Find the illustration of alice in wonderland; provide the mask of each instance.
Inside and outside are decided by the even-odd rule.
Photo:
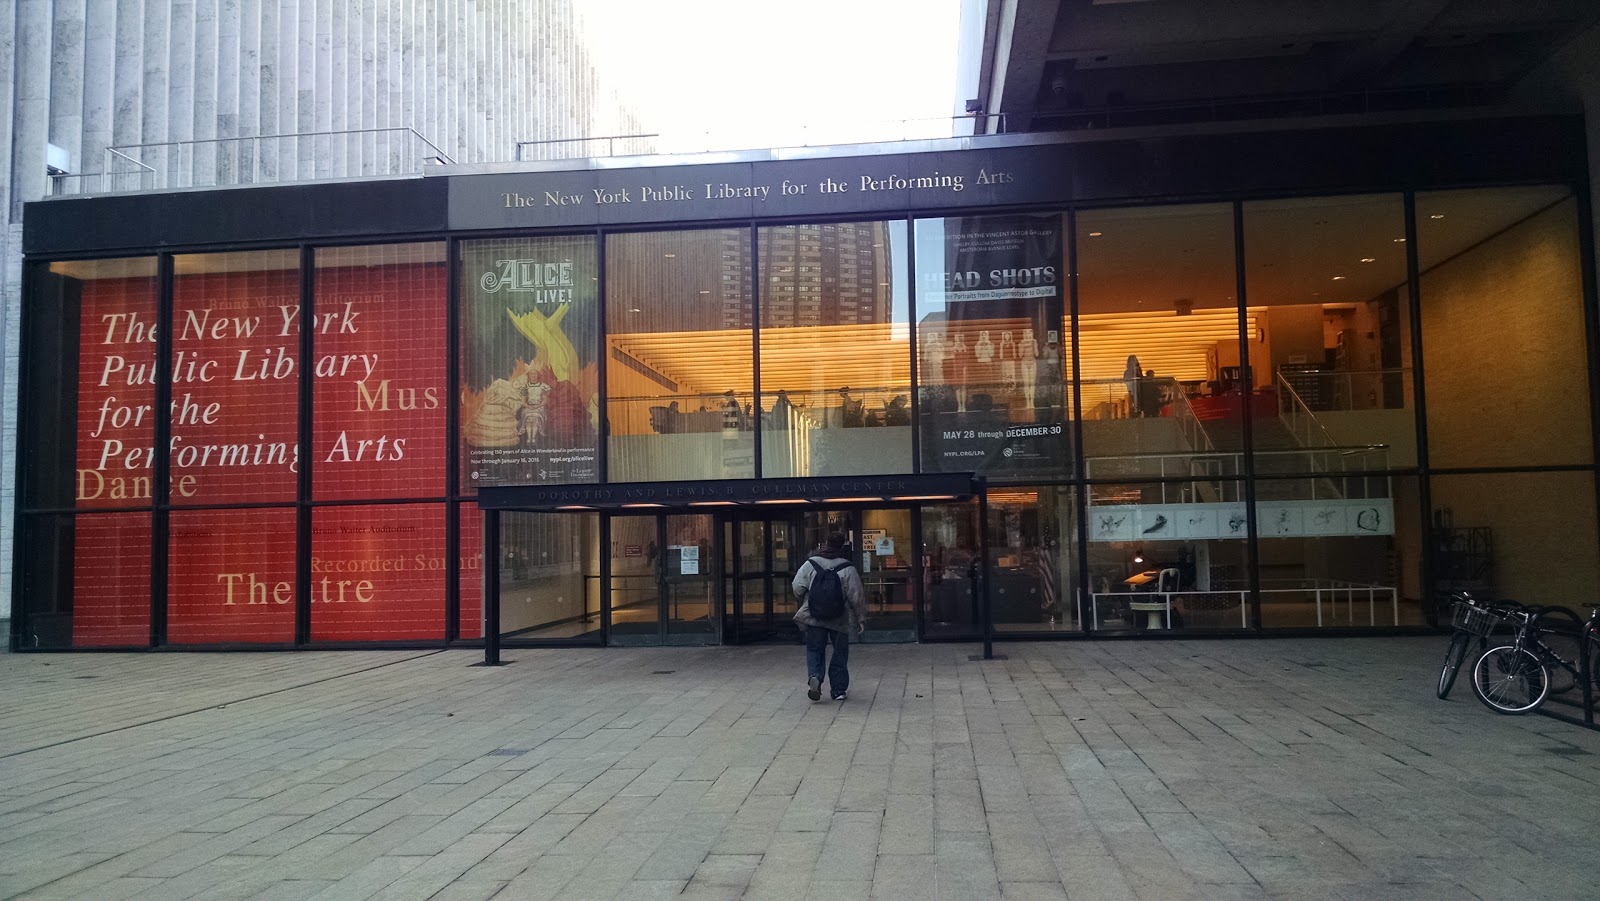
[[[596,365],[580,366],[577,352],[560,326],[571,306],[567,303],[548,316],[536,309],[519,314],[507,309],[511,323],[533,346],[532,360],[518,358],[511,374],[493,379],[482,391],[462,390],[462,414],[464,438],[470,448],[494,449],[549,447],[577,448],[591,445],[597,432],[598,408]]]

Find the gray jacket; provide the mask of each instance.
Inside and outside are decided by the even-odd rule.
[[[831,558],[815,554],[798,569],[791,586],[794,594],[802,602],[793,620],[803,626],[817,626],[854,635],[864,623],[866,613],[865,594],[859,573],[853,565],[840,572],[840,580],[847,603],[847,610],[845,614],[834,619],[818,620],[811,615],[806,597],[818,561],[828,570],[837,570],[849,562],[842,557]]]

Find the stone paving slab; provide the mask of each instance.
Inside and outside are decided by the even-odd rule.
[[[478,668],[476,652],[0,655],[0,899],[748,899],[1197,899],[1600,898],[1600,734],[1545,717],[1496,717],[1460,686],[1448,703],[1431,696],[1443,638],[1002,644],[1007,660],[973,661],[974,645],[864,646],[854,652],[850,700],[807,702],[799,647],[511,650],[509,667]]]

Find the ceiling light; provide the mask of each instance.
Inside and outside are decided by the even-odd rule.
[[[1338,281],[1339,280],[1345,280],[1347,276],[1340,275],[1338,276],[1334,276],[1332,280]]]
[[[634,307],[629,309],[629,313],[641,313],[642,311],[640,308]]]
[[[1397,237],[1399,238],[1392,239],[1392,243],[1405,243],[1407,238],[1401,237]]]
[[[664,258],[675,258],[676,255],[672,253],[666,253],[665,255],[664,253]]]
[[[1103,232],[1099,231],[1091,231],[1088,236],[1095,237],[1103,236]]]
[[[1439,220],[1445,218],[1443,214],[1432,214],[1429,218],[1433,220]]]
[[[1376,261],[1375,258],[1361,258],[1360,262],[1365,264],[1368,263],[1372,263]]]

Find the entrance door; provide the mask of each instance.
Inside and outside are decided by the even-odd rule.
[[[723,632],[730,643],[766,640],[798,642],[800,635],[792,620],[799,604],[792,591],[792,578],[811,553],[835,531],[847,539],[846,554],[861,576],[868,606],[866,641],[916,641],[915,607],[918,584],[911,578],[914,550],[911,510],[843,510],[809,509],[802,512],[765,514],[757,518],[728,520],[723,528],[727,549],[724,584],[729,606]]]
[[[667,515],[662,518],[666,538],[663,573],[664,620],[666,628],[665,643],[675,645],[718,644],[721,640],[721,618],[718,601],[716,538],[712,514],[692,514],[688,515]]]
[[[793,573],[789,568],[796,518],[729,519],[724,524],[725,543],[724,592],[729,604],[723,630],[726,642],[734,644],[768,640],[797,640],[799,636],[791,620],[796,606],[789,587]]]
[[[713,524],[711,515],[617,516],[611,518],[610,645],[696,645],[720,643],[723,629],[718,605],[717,562]]]

